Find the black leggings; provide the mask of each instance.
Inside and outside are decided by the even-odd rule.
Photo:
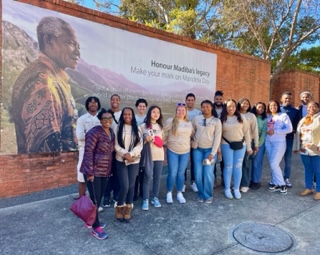
[[[96,213],[96,219],[93,225],[91,226],[94,228],[98,228],[96,227],[100,226],[98,208],[100,207],[101,201],[103,194],[104,190],[105,190],[108,179],[107,177],[94,177],[94,181],[93,182],[89,181],[87,181],[87,178],[85,174],[84,176],[86,183],[90,196],[90,198],[97,208]]]
[[[191,147],[190,152],[190,173],[191,177],[190,179],[191,185],[194,181],[195,182],[194,170],[194,166],[193,153],[192,154],[193,150]],[[186,168],[185,175],[185,183],[187,180],[187,170]]]
[[[124,203],[128,204],[132,204],[133,200],[135,183],[136,177],[138,173],[139,167],[139,163],[135,164],[131,164],[127,166],[126,166],[124,162],[121,162],[117,161],[117,174],[120,186],[120,191],[118,197],[118,201],[117,205],[122,206],[120,205],[124,205]]]

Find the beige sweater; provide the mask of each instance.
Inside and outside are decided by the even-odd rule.
[[[173,118],[171,118],[166,121],[164,129],[165,135],[166,144],[167,148],[171,150],[173,152],[179,154],[184,154],[190,152],[190,144],[191,138],[193,135],[193,127],[191,122],[182,120],[179,123],[177,128],[176,135],[173,135],[171,130]]]
[[[222,130],[221,121],[217,118],[211,117],[206,119],[206,126],[203,125],[203,120],[205,119],[203,115],[199,115],[194,118],[192,122],[195,133],[193,137],[194,140],[198,142],[198,146],[201,148],[212,148],[211,153],[213,155],[215,155],[220,145],[221,139],[221,134]]]
[[[249,125],[249,129],[251,140],[254,140],[254,143],[257,148],[259,145],[259,133],[258,129],[257,120],[256,116],[253,113],[249,112],[248,112],[242,115],[245,116],[247,120]]]
[[[164,159],[164,147],[160,148],[157,146],[152,142],[150,142],[150,148],[152,157],[152,161],[163,161]],[[159,124],[155,123],[157,124],[152,124],[152,128],[154,135],[160,137],[162,140],[163,138],[163,132]],[[147,128],[145,123],[144,123],[140,125],[140,129],[141,128],[143,134],[148,134],[148,130],[150,130]]]
[[[247,151],[248,151],[252,150],[251,145],[251,139],[249,131],[249,126],[248,122],[245,117],[241,114],[242,119],[244,123],[239,123],[236,116],[228,117],[226,122],[222,123],[222,136],[226,138],[230,142],[241,141],[244,136]],[[222,137],[221,142],[223,144],[227,144],[227,143]]]

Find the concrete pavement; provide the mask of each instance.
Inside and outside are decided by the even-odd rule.
[[[160,201],[162,208],[154,208],[151,204],[149,211],[141,211],[141,200],[136,201],[131,224],[121,223],[114,220],[114,208],[108,208],[100,214],[101,220],[107,223],[106,231],[110,235],[107,240],[98,240],[90,235],[90,230],[86,229],[82,221],[74,216],[69,209],[76,191],[76,185],[64,188],[41,192],[16,198],[0,199],[0,254],[122,254],[147,254],[171,255],[178,254],[219,254],[223,255],[242,254],[320,254],[320,201],[314,201],[312,196],[300,197],[299,193],[304,187],[304,180],[303,169],[300,157],[295,155],[293,159],[292,179],[293,188],[288,190],[288,195],[282,195],[278,192],[272,193],[267,190],[270,173],[267,159],[265,157],[263,176],[263,187],[256,191],[250,190],[242,196],[241,200],[229,200],[224,197],[222,186],[214,190],[214,201],[211,205],[197,202],[197,196],[188,185],[185,195],[187,204],[179,204],[175,198],[174,203],[170,205],[165,203],[165,174],[162,178]],[[275,249],[288,241],[293,243],[284,252],[257,252],[257,250],[265,250],[269,251],[265,245]],[[239,243],[239,239],[251,244],[243,246]],[[256,246],[256,249],[248,249],[250,245]]]

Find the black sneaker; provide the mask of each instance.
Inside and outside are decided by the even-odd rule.
[[[257,189],[261,188],[261,182],[257,183],[256,183],[253,182],[251,189],[253,190],[257,190]]]
[[[107,208],[110,207],[110,199],[108,198],[104,198],[103,203],[103,207]]]
[[[274,184],[272,185],[269,184],[269,191],[272,192],[280,191],[281,187],[280,189],[280,186]]]
[[[275,185],[271,180],[268,184],[269,187],[274,187]]]
[[[280,193],[284,195],[287,194],[287,186],[285,185],[281,185],[280,188]]]

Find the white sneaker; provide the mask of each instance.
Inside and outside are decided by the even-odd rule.
[[[184,183],[182,190],[183,194],[185,191],[186,185]]]
[[[178,192],[177,194],[177,198],[178,202],[182,204],[187,202],[186,201],[186,200],[183,195],[182,192]]]
[[[103,207],[100,206],[98,209],[99,214],[100,213],[104,211]]]
[[[171,204],[172,202],[173,204],[172,192],[168,192],[166,196],[166,202]]]
[[[240,191],[244,193],[248,192],[249,188],[250,187],[241,187]]]
[[[192,182],[191,187],[191,188],[194,192],[198,192],[198,190],[197,186],[195,182]]]

